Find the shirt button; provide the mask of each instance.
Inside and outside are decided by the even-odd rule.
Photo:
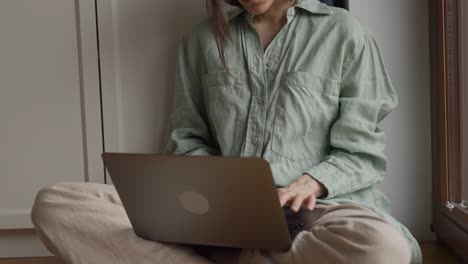
[[[263,99],[259,97],[258,99],[257,97],[257,102],[258,104],[262,104],[263,103]]]
[[[269,61],[268,61],[266,65],[269,69],[270,68],[273,66],[273,62]]]
[[[252,143],[255,144],[258,142],[258,138],[256,136],[252,138]]]

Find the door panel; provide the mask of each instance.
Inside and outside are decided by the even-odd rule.
[[[95,181],[103,181],[103,169],[96,169],[100,163],[89,159],[102,151],[100,120],[100,112],[92,112],[100,107],[94,103],[86,102],[84,98],[92,98],[94,94],[99,94],[99,89],[95,93],[91,91],[96,88],[97,74],[83,75],[83,66],[90,67],[97,64],[97,58],[82,60],[82,56],[90,54],[93,40],[85,38],[87,44],[86,49],[81,49],[81,37],[79,30],[78,8],[88,12],[88,17],[94,17],[94,11],[83,6],[86,1],[62,0],[1,0],[0,5],[0,86],[0,172],[1,176],[0,193],[0,229],[19,229],[32,227],[29,214],[34,198],[39,189],[45,185],[63,181],[87,181],[91,178]],[[94,164],[90,171],[88,164]]]

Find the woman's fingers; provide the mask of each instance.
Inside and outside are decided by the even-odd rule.
[[[285,188],[280,188],[282,189],[278,189],[278,193],[281,207],[283,207],[286,203],[294,198],[294,193],[292,193],[289,189]]]
[[[313,210],[316,204],[316,197],[312,195],[311,195],[305,199],[303,203],[303,207],[309,210]]]
[[[299,194],[297,195],[296,195],[293,202],[291,206],[291,208],[294,212],[298,212],[300,208],[301,207],[303,202],[306,197],[306,196]]]
[[[313,194],[309,194],[305,192],[297,191],[297,189],[289,187],[290,188],[281,188],[277,189],[278,194],[281,207],[282,207],[289,203],[291,208],[294,212],[298,212],[302,208],[309,210],[313,210],[316,203],[316,199]]]

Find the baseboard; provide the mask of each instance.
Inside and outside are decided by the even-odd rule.
[[[30,214],[31,210],[30,208],[27,208],[23,209],[0,209],[0,229],[11,229],[28,228],[32,228],[33,226],[31,222],[31,218]]]

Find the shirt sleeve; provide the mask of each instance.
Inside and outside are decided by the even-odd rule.
[[[206,114],[201,79],[199,74],[194,74],[199,55],[197,46],[194,42],[184,38],[179,45],[178,60],[177,62],[173,109],[170,119],[168,129],[168,138],[164,152],[177,155],[193,155],[204,156],[219,155],[219,151],[214,146]]]
[[[371,186],[381,181],[386,173],[387,162],[384,153],[385,144],[383,131],[378,125],[397,104],[397,97],[385,68],[377,45],[373,37],[366,33],[363,42],[344,64],[343,69],[339,102],[339,116],[331,128],[330,135],[331,151],[322,162],[305,172],[324,185],[328,192],[323,199],[332,198],[336,196],[357,191]]]

